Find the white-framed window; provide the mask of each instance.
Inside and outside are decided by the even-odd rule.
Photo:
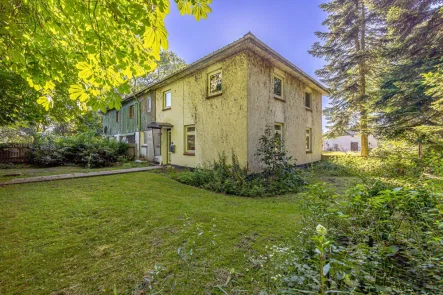
[[[223,93],[222,92],[222,71],[223,70],[219,69],[208,74],[208,96],[212,96],[215,95]]]
[[[172,105],[172,95],[170,90],[166,91],[165,91],[163,95],[163,109],[170,109]]]
[[[151,112],[152,102],[152,100],[150,96],[149,96],[147,100],[147,112]]]
[[[195,154],[196,147],[195,146],[196,142],[196,138],[195,125],[187,125],[189,126],[185,126],[185,153],[188,154]]]
[[[279,99],[283,99],[283,78],[280,77],[276,75],[273,75],[273,91],[274,97]]]
[[[312,128],[306,128],[306,152],[312,152]]]
[[[308,109],[312,109],[312,94],[309,92],[305,92],[305,107]]]

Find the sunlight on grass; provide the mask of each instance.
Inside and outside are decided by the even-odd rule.
[[[119,293],[130,294],[143,280],[144,276],[157,265],[161,266],[164,278],[175,282],[175,289],[163,290],[162,294],[199,294],[219,292],[216,285],[223,281],[223,275],[231,269],[244,271],[248,257],[261,251],[270,243],[296,243],[294,233],[300,230],[298,223],[301,217],[300,202],[295,195],[278,198],[254,199],[221,195],[180,184],[163,175],[151,173],[131,174],[11,186],[0,188],[0,232],[2,239],[0,246],[0,293],[65,294],[111,294],[115,285]],[[196,240],[191,263],[177,254],[177,248],[188,249]],[[254,293],[254,285],[249,278],[239,276],[237,284]]]

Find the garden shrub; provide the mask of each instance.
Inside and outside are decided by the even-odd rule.
[[[50,135],[38,136],[32,146],[31,151],[28,155],[28,159],[32,164],[47,166],[57,166],[71,164],[92,168],[109,166],[125,157],[127,152],[127,145],[124,143],[120,143],[112,139],[97,137],[92,134],[86,133],[82,133],[74,136],[66,137]]]
[[[321,294],[342,292],[356,294],[438,294],[443,286],[443,215],[442,194],[435,194],[421,188],[410,190],[399,188],[374,192],[359,184],[340,196],[324,185],[318,184],[309,187],[307,192],[303,195],[307,212],[304,222],[305,228],[299,235],[301,248],[281,247],[274,246],[266,255],[261,257],[264,267],[257,272],[260,276],[273,278],[268,291],[284,294],[306,293]]]
[[[248,169],[240,165],[238,158],[233,152],[231,156],[231,163],[228,164],[227,158],[224,153],[220,155],[218,159],[211,164],[204,167],[199,167],[191,171],[174,172],[170,175],[178,181],[187,184],[218,192],[234,195],[247,196],[270,196],[299,191],[304,183],[303,179],[291,158],[287,156],[287,152],[279,136],[272,133],[270,127],[267,127],[265,133],[260,139],[260,147],[256,154],[259,158],[262,164],[262,172],[255,174],[248,174]]]
[[[426,149],[422,159],[423,163],[423,166],[426,172],[433,174],[437,176],[443,177],[443,145],[433,145],[435,146],[431,146]]]

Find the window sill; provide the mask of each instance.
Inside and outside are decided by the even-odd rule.
[[[165,108],[161,109],[164,111],[169,110],[171,110],[171,107],[167,107],[169,108]]]
[[[277,100],[284,102],[286,102],[286,100],[281,97],[275,96],[274,95],[274,99]]]
[[[306,151],[306,154],[312,154],[312,151]]]
[[[220,92],[219,93],[211,94],[206,97],[208,99],[220,96],[224,93]]]
[[[192,153],[186,152],[184,153],[183,154],[183,155],[188,156],[195,156],[195,153]]]
[[[312,108],[305,107],[306,111],[308,111],[312,112]]]

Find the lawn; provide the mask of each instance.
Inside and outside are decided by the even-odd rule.
[[[0,233],[2,238],[0,244],[0,294],[112,294],[115,286],[118,294],[129,294],[140,289],[141,284],[147,291],[151,283],[154,292],[161,294],[224,294],[222,289],[231,294],[257,294],[260,287],[248,272],[249,256],[261,253],[266,245],[297,243],[296,236],[300,228],[299,222],[303,215],[300,199],[295,195],[274,198],[254,199],[217,194],[181,184],[162,174],[143,172],[130,174],[0,187]],[[227,283],[232,272],[231,280]]]

